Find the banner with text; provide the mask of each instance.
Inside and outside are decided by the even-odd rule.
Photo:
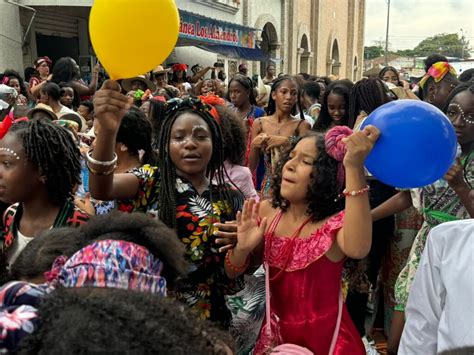
[[[205,17],[184,11],[180,9],[180,32],[179,36],[182,38],[215,44],[221,44],[247,48],[255,48],[256,33],[254,29]]]

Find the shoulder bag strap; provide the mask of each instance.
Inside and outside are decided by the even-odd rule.
[[[338,309],[338,313],[335,330],[333,336],[332,341],[330,346],[329,355],[333,355],[339,333],[342,318],[343,300],[342,291],[342,287],[339,294]]]

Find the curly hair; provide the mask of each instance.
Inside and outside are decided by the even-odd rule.
[[[163,262],[164,266],[162,274],[166,278],[169,287],[172,287],[174,282],[178,276],[183,276],[187,274],[189,268],[184,258],[184,246],[179,240],[175,231],[167,226],[159,220],[150,218],[142,213],[124,213],[115,211],[106,215],[98,215],[91,218],[87,224],[82,225],[79,229],[84,242],[83,247],[94,242],[102,240],[121,240],[134,243],[142,246],[148,249],[152,254]]]
[[[157,165],[157,158],[152,146],[152,125],[143,112],[135,107],[131,107],[127,113],[124,116],[121,122],[117,135],[116,141],[121,143],[126,146],[131,154],[138,155],[140,150],[144,151],[142,162],[144,164]]]
[[[217,105],[215,106],[221,120],[220,128],[221,128],[224,145],[224,159],[235,165],[242,165],[245,157],[246,147],[245,129],[242,120],[239,119],[231,109],[221,105]]]
[[[22,279],[33,279],[41,276],[44,272],[49,271],[55,259],[62,255],[69,257],[88,245],[101,240],[122,240],[140,245],[148,249],[152,254],[163,262],[164,266],[162,274],[168,282],[168,287],[172,288],[177,277],[187,275],[188,265],[184,258],[184,247],[177,237],[175,231],[167,227],[159,220],[150,218],[141,213],[123,213],[115,211],[109,214],[95,216],[90,219],[88,223],[78,228],[58,228],[45,231],[31,241],[20,254],[11,269],[11,279],[15,280]]]
[[[10,280],[32,280],[39,277],[51,269],[52,264],[57,257],[62,255],[69,257],[76,253],[83,246],[83,238],[77,228],[65,228],[59,228],[51,229],[43,232],[37,236],[25,247],[11,267],[10,276]]]
[[[173,300],[144,293],[118,289],[98,288],[78,288],[66,289],[62,288],[46,296],[38,308],[38,314],[42,322],[36,331],[21,340],[18,351],[19,354],[63,354],[68,353],[81,354],[85,353],[146,354],[224,354],[228,343],[233,348],[231,339],[225,332],[215,328],[210,324],[197,319],[185,306]]]
[[[283,169],[285,165],[290,159],[290,153],[301,140],[311,138],[315,140],[315,147],[318,153],[317,159],[314,163],[311,175],[311,180],[310,184],[307,188],[306,203],[308,203],[308,208],[305,214],[310,217],[312,221],[320,221],[342,210],[343,208],[343,202],[337,198],[340,192],[337,180],[338,162],[326,153],[324,136],[322,133],[310,132],[295,141],[290,148],[283,153],[278,163],[271,183],[272,195],[272,204],[273,208],[280,208],[284,213],[291,203],[281,196],[281,185]]]
[[[19,83],[20,91],[21,94],[25,96],[27,96],[27,91],[25,86],[24,81],[20,74],[16,71],[12,69],[8,69],[6,70],[5,70],[1,78],[0,79],[4,79],[2,78],[7,77],[9,78],[7,84],[8,85],[10,85],[10,80],[13,79],[17,79]]]
[[[28,121],[24,121],[13,124],[9,132],[16,135],[22,141],[22,145],[27,159],[46,179],[45,185],[50,199],[56,206],[61,206],[69,199],[73,197],[73,190],[75,186],[81,183],[81,165],[80,161],[81,155],[79,150],[74,141],[72,136],[68,130],[46,119],[36,119]]]
[[[201,91],[203,86],[205,82],[210,81],[212,84],[214,94],[220,97],[224,97],[224,93],[221,86],[218,82],[217,80],[211,79],[205,79],[200,81],[199,81],[196,85],[194,89],[196,96],[202,95]]]

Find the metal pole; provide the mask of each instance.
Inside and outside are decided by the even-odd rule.
[[[462,51],[461,58],[463,61],[464,57],[464,35],[462,27],[460,30],[461,32],[461,39]]]
[[[388,64],[388,47],[389,29],[390,10],[390,0],[387,0],[387,18],[386,29],[386,33],[385,52],[385,66],[389,65]]]

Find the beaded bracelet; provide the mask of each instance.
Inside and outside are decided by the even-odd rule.
[[[229,249],[226,254],[225,258],[225,262],[228,267],[233,271],[237,273],[242,272],[243,272],[246,270],[250,263],[250,257],[248,256],[243,266],[239,267],[234,266],[231,262],[230,257],[230,256],[232,253],[233,249]]]
[[[370,187],[367,185],[366,187],[359,190],[351,191],[346,190],[348,189],[344,189],[342,193],[338,195],[339,196],[335,199],[335,203],[336,202],[344,197],[354,197],[359,196],[366,193],[370,190]]]
[[[101,161],[97,160],[92,157],[92,150],[89,150],[86,154],[87,161],[95,165],[102,166],[107,166],[116,165],[118,158],[115,152],[113,158],[113,159],[109,161]]]
[[[117,168],[117,164],[114,164],[111,170],[106,171],[104,172],[100,172],[90,167],[90,166],[89,162],[86,162],[86,165],[90,173],[95,174],[93,175],[106,176],[112,174],[116,169]]]
[[[349,191],[346,189],[343,190],[342,195],[346,197],[353,197],[361,195],[368,192],[370,189],[370,188],[367,184],[367,186],[359,190],[351,191]]]

